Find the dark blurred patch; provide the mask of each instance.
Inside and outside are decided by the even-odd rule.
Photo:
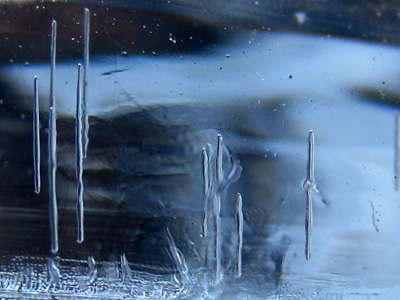
[[[84,8],[88,7],[91,13],[90,36],[90,55],[113,53],[124,55],[137,54],[151,54],[196,51],[203,49],[207,45],[217,43],[223,35],[219,32],[223,27],[213,22],[209,22],[194,18],[122,8],[59,2],[15,3],[10,2],[0,6],[0,40],[2,44],[0,51],[0,63],[15,62],[48,61],[50,57],[50,42],[51,20],[55,19],[58,23],[57,40],[57,59],[70,59],[83,56],[83,24]]]
[[[400,23],[400,1],[392,0],[385,1],[381,0],[337,0],[333,1],[321,0],[300,0],[296,1],[268,0],[251,1],[241,0],[234,1],[228,0],[149,0],[145,1],[139,0],[103,0],[101,5],[140,9],[150,11],[178,14],[184,16],[191,16],[208,20],[228,22],[232,26],[242,25],[254,29],[268,29],[310,33],[332,36],[340,36],[396,44],[400,44],[400,37],[398,30]],[[76,3],[99,3],[99,0],[70,0]]]
[[[360,88],[356,88],[352,90],[352,93],[356,94],[357,97],[364,100],[383,104],[387,104],[391,105],[398,106],[400,105],[400,93],[393,91],[385,89],[386,90],[375,89],[371,89],[364,87]]]

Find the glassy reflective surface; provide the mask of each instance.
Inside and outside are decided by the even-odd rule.
[[[43,298],[53,296],[58,299],[101,297],[105,299],[319,299],[393,299],[398,292],[399,215],[400,143],[398,123],[400,52],[395,27],[398,22],[397,3],[326,3],[315,1],[293,4],[282,1],[258,1],[251,3],[182,1],[174,3],[161,2],[69,3],[0,2],[0,38],[3,43],[0,53],[0,178],[0,294],[5,297]],[[84,241],[77,244],[77,153],[77,145],[85,135],[84,130],[76,130],[77,98],[82,97],[82,91],[77,91],[78,63],[88,72],[81,83],[86,94],[89,130],[87,154],[83,164]],[[52,242],[49,179],[49,134],[52,130],[57,136],[57,160],[56,187],[58,250],[51,254]],[[49,130],[50,92],[50,38],[52,18],[57,21],[57,44],[53,91],[57,120],[56,129]],[[84,61],[84,8],[90,10],[89,65]],[[34,76],[38,81],[40,138],[34,138]],[[41,149],[41,192],[35,194],[34,150]]]

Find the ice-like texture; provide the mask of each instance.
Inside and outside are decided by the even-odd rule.
[[[3,63],[0,67],[0,185],[0,290],[3,297],[86,297],[148,299],[355,299],[392,299],[399,291],[398,234],[400,230],[396,167],[398,163],[398,124],[400,49],[394,46],[346,39],[280,32],[207,24],[207,30],[199,20],[193,46],[183,49],[143,54],[138,50],[131,55],[125,51],[108,54],[98,52],[90,55],[90,82],[87,86],[90,142],[83,168],[85,207],[85,241],[81,244],[76,244],[76,161],[75,140],[76,56],[58,61],[53,96],[57,103],[57,149],[50,149],[46,156],[57,150],[57,199],[59,218],[59,255],[49,255],[50,245],[55,249],[55,237],[51,238],[48,217],[49,182],[42,182],[42,193],[34,195],[32,152],[32,77],[40,77],[41,121],[49,114],[50,83],[41,78],[50,78],[50,64],[39,59],[27,63]],[[163,42],[166,46],[180,42],[177,34],[167,33]],[[218,38],[199,41],[202,32],[210,33],[210,27],[215,28]],[[41,144],[48,143],[46,122],[42,122]],[[157,28],[156,23],[140,24],[142,30]],[[43,168],[43,178],[55,169]],[[309,261],[304,256],[304,247],[308,237],[307,250]],[[303,225],[307,215],[308,235]]]

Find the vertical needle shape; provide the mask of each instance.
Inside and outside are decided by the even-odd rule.
[[[219,284],[221,277],[222,257],[221,250],[221,222],[220,218],[221,204],[221,197],[218,191],[213,196],[213,203],[214,225],[214,235],[215,257],[215,279],[214,283],[215,285]],[[217,140],[216,170],[216,178],[218,186],[217,190],[220,185],[222,181],[222,140],[223,140],[221,135],[218,135]]]
[[[312,199],[312,190],[316,188],[314,177],[314,143],[315,145],[314,133],[310,130],[309,137],[309,152],[308,163],[307,178],[304,184],[304,189],[306,192],[307,197],[306,208],[306,221],[305,223],[306,239],[305,256],[308,261],[311,257],[311,238],[313,218]]]
[[[86,158],[88,145],[89,142],[88,137],[89,127],[87,110],[88,88],[87,90],[88,84],[89,58],[89,52],[90,30],[90,12],[88,8],[85,8],[84,13],[84,31],[83,35],[84,43],[84,47],[83,78],[83,120],[84,118],[83,129],[84,134],[83,137],[83,144],[84,148],[83,152],[84,158]]]
[[[400,190],[400,116],[399,112],[396,116],[396,160],[395,164],[396,180],[396,190]]]
[[[219,185],[222,181],[223,176],[222,165],[222,151],[223,151],[222,147],[223,139],[221,135],[219,134],[218,133],[217,142],[217,148],[216,167],[216,176],[217,182]]]
[[[209,164],[208,152],[204,146],[202,150],[203,166],[203,175],[204,185],[204,189],[203,191],[205,196],[208,192],[209,188],[209,175],[208,168],[209,170],[208,162]]]
[[[83,183],[83,152],[82,129],[82,102],[81,83],[82,65],[78,63],[78,70],[77,91],[76,114],[76,133],[75,137],[76,141],[76,166],[77,188],[77,201],[76,205],[77,217],[77,242],[81,244],[84,240],[84,215],[83,192],[84,188]]]
[[[207,143],[207,146],[202,148],[203,168],[203,169],[204,191],[203,189],[204,197],[204,214],[203,218],[202,231],[201,233],[202,237],[207,237],[208,228],[208,224],[209,218],[211,214],[210,210],[209,199],[211,184],[211,160],[212,152],[211,145]]]
[[[242,274],[242,258],[243,236],[243,220],[242,201],[242,197],[240,193],[237,194],[236,205],[236,211],[235,215],[236,219],[236,232],[238,240],[237,241],[237,251],[236,270],[236,278],[240,278]]]
[[[51,59],[50,82],[50,98],[49,121],[49,145],[48,143],[49,151],[49,193],[50,201],[49,205],[51,238],[51,252],[54,254],[58,252],[58,214],[56,192],[56,181],[57,159],[57,155],[56,150],[57,146],[56,111],[56,106],[54,90],[56,58],[56,46],[57,24],[56,20],[52,20],[51,29]]]
[[[41,157],[40,142],[40,131],[39,108],[39,102],[38,83],[38,79],[36,75],[34,78],[34,90],[33,113],[33,149],[34,171],[34,181],[35,193],[39,195],[41,188],[40,164]]]

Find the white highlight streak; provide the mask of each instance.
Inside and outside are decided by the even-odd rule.
[[[49,121],[49,142],[48,146],[49,150],[49,191],[50,201],[49,206],[51,238],[51,252],[54,254],[58,252],[58,213],[56,191],[56,181],[57,159],[57,147],[56,110],[56,106],[54,88],[55,75],[56,57],[56,46],[57,24],[56,20],[52,20],[51,41],[51,60],[50,83],[50,98]]]
[[[210,191],[212,183],[211,178],[211,161],[212,151],[211,146],[212,145],[208,144],[207,145],[202,151],[203,163],[203,169],[204,191],[204,214],[203,219],[202,230],[201,234],[203,238],[207,237],[208,227],[208,223],[210,216],[212,213],[210,207],[209,201],[210,197]]]
[[[89,141],[88,134],[89,130],[88,113],[87,115],[88,89],[87,90],[88,83],[89,61],[89,53],[90,31],[90,10],[87,8],[85,8],[84,13],[84,31],[83,35],[84,41],[84,61],[83,66],[84,70],[83,79],[83,117],[84,121],[83,125],[84,137],[83,143],[84,147],[83,154],[86,159],[88,145]]]
[[[214,235],[215,257],[215,269],[214,267],[215,273],[214,284],[216,285],[220,282],[221,278],[222,259],[221,246],[221,221],[220,217],[221,205],[221,195],[217,192],[213,197],[213,203],[214,225]],[[216,176],[217,184],[220,185],[222,181],[223,177],[222,170],[222,153],[223,147],[222,142],[223,140],[221,135],[218,135],[217,140],[216,170]]]
[[[77,216],[77,242],[81,244],[84,240],[84,212],[83,193],[84,189],[83,180],[83,142],[82,131],[83,127],[82,120],[82,102],[81,83],[82,65],[78,64],[77,94],[76,111],[76,132],[75,136],[76,142],[76,166],[77,188],[77,202],[76,206]]]
[[[240,193],[237,194],[236,205],[236,231],[238,240],[237,243],[237,251],[236,272],[236,278],[240,278],[242,274],[242,258],[243,236],[243,220],[242,201],[242,197]]]
[[[305,256],[308,261],[311,257],[311,247],[312,227],[313,219],[312,196],[311,194],[313,189],[316,189],[316,186],[314,178],[314,150],[315,140],[313,131],[310,131],[309,136],[309,147],[308,170],[308,176],[306,181],[304,184],[304,188],[306,192],[307,197],[306,208],[306,220],[305,225],[306,237]]]
[[[38,83],[38,79],[36,75],[34,78],[34,90],[33,113],[33,149],[34,171],[34,179],[35,193],[39,195],[41,188],[40,162],[41,161],[40,138],[40,131],[39,108],[39,102]]]

